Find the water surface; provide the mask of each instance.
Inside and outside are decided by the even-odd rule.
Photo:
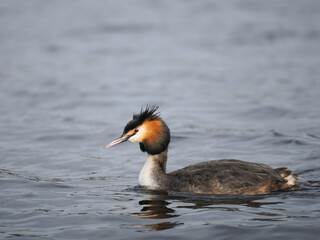
[[[319,236],[320,210],[320,107],[320,58],[319,1],[302,1],[198,1],[194,2],[172,1],[38,1],[1,1],[0,6],[0,190],[0,239],[230,239],[235,237],[243,239],[315,239]],[[124,143],[108,150],[103,149],[104,145],[120,135],[127,121],[146,104],[156,104],[160,106],[162,116],[171,129],[172,137],[169,152],[168,172],[200,161],[227,158],[266,163],[274,167],[287,167],[301,176],[298,190],[257,196],[219,196],[147,192],[137,186],[137,177],[146,157],[135,144]]]

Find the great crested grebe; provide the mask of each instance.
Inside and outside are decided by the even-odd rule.
[[[216,160],[198,163],[166,174],[167,155],[170,138],[170,130],[164,121],[160,118],[160,114],[156,112],[158,108],[157,106],[147,107],[138,114],[134,114],[132,120],[128,122],[124,129],[122,136],[106,145],[105,149],[126,141],[133,142],[139,142],[141,151],[148,153],[148,157],[139,175],[139,184],[151,190],[158,190],[184,192],[190,192],[200,194],[264,194],[276,191],[290,189],[297,184],[297,176],[292,174],[291,171],[284,168],[273,168],[265,164],[248,162],[230,159]]]

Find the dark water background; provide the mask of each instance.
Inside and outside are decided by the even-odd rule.
[[[316,0],[278,0],[264,1],[248,0],[216,1],[151,1],[147,0],[127,1],[12,1],[0,1],[0,230],[0,239],[249,239],[318,239],[320,231],[320,2]],[[138,148],[137,144],[123,144],[108,150],[103,149],[104,145],[120,135],[127,121],[145,104],[157,104],[172,132],[168,166],[169,171],[204,160],[230,158],[266,163],[275,167],[285,166],[300,174],[300,190],[251,197],[205,196],[149,193],[136,188],[138,174],[146,157]]]

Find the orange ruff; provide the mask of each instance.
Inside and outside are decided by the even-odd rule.
[[[150,144],[157,144],[158,141],[160,137],[162,136],[158,134],[162,132],[162,125],[161,121],[157,120],[152,120],[154,121],[145,121],[147,122],[143,123],[143,127],[147,130],[146,131],[143,137],[143,141],[145,141]]]

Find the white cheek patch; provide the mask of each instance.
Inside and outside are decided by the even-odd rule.
[[[129,138],[128,141],[131,142],[139,142],[140,139],[138,135],[136,133],[135,135]]]
[[[130,142],[141,142],[143,141],[146,130],[144,126],[143,125],[137,128],[138,131],[139,129],[139,131],[127,140]]]

